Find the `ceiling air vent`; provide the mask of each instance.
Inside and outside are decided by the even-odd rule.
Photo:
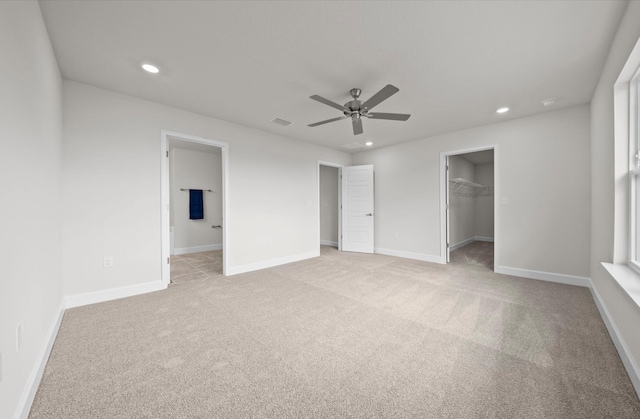
[[[288,126],[292,124],[292,122],[288,121],[278,118],[274,118],[270,121],[272,122],[279,125],[284,126]]]

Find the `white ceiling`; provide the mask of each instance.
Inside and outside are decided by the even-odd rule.
[[[374,148],[550,110],[539,103],[545,98],[558,97],[555,109],[589,102],[626,3],[615,1],[341,1],[53,1],[39,1],[63,78],[96,86],[289,137],[350,152],[363,150],[342,148],[346,143],[374,141]],[[388,83],[397,86],[401,91],[376,107],[375,111],[413,114],[407,122],[364,119],[364,134],[354,137],[349,119],[311,128],[309,124],[341,115],[339,111],[308,98],[314,93],[341,104],[350,100],[349,90],[354,87],[362,88],[362,99],[366,100]],[[152,76],[139,69],[142,60],[160,65],[161,73]],[[286,128],[269,122],[274,116],[294,123]],[[510,113],[499,115],[494,112],[499,106],[510,106]]]

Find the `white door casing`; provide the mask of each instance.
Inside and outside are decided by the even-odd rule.
[[[374,253],[374,174],[372,165],[353,166],[343,167],[341,171],[342,197],[342,208],[341,212],[342,226],[342,251],[369,253]]]
[[[221,223],[222,227],[223,255],[223,275],[227,276],[228,262],[230,259],[231,250],[229,244],[229,212],[228,208],[229,202],[228,198],[229,194],[229,144],[225,142],[210,139],[191,135],[163,130],[161,130],[161,143],[160,147],[161,153],[161,221],[161,282],[164,286],[168,286],[170,282],[170,202],[169,177],[169,139],[173,138],[178,140],[203,144],[209,146],[214,146],[221,149],[222,176],[222,216]]]
[[[446,156],[445,167],[445,189],[446,221],[446,263],[450,263],[450,224],[449,226],[450,218],[450,198],[449,181],[450,177],[449,166],[449,156]]]

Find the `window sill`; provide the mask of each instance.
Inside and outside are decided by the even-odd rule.
[[[635,303],[640,309],[640,274],[629,267],[625,265],[606,263],[602,262],[602,266],[608,271],[611,276],[625,292]]]

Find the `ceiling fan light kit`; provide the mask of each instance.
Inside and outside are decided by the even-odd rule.
[[[358,100],[362,89],[354,88],[349,91],[353,99],[344,105],[340,105],[334,102],[317,95],[310,96],[310,98],[319,102],[337,109],[343,112],[344,116],[334,118],[310,124],[307,126],[313,127],[344,119],[351,118],[354,135],[363,134],[362,117],[374,119],[380,119],[402,121],[409,120],[410,114],[386,113],[371,113],[370,110],[377,105],[399,91],[397,87],[389,84],[382,89],[365,102]]]

